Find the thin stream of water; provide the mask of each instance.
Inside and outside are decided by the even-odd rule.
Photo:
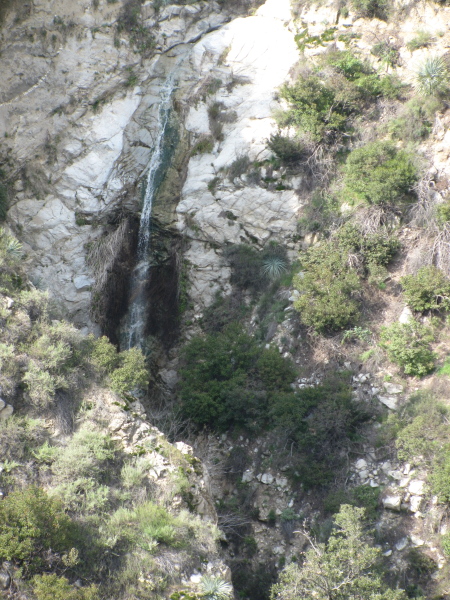
[[[151,221],[153,200],[157,187],[157,175],[163,159],[164,141],[170,117],[172,95],[176,86],[175,75],[173,70],[161,91],[161,102],[158,117],[158,134],[148,167],[145,193],[141,215],[138,237],[137,262],[131,277],[131,288],[129,308],[123,328],[122,343],[123,349],[128,349],[136,346],[142,348],[144,340],[146,309],[146,303],[144,293],[148,279],[150,267]]]

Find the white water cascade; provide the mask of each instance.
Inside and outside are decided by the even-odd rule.
[[[130,304],[122,328],[122,345],[125,350],[136,346],[142,348],[144,340],[144,334],[146,314],[146,301],[144,293],[148,279],[150,267],[151,219],[153,199],[158,186],[157,176],[163,161],[164,140],[169,122],[171,109],[172,94],[176,86],[176,81],[174,71],[171,72],[161,91],[161,101],[158,116],[158,133],[148,167],[145,192],[142,209],[138,236],[137,263],[132,273],[131,280]]]

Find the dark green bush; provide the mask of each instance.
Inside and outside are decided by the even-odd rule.
[[[123,351],[119,355],[119,367],[113,370],[109,376],[109,381],[111,389],[121,395],[132,395],[145,389],[149,382],[149,374],[145,358],[142,352],[139,348],[133,348]]]
[[[11,561],[23,567],[25,574],[31,574],[42,568],[45,564],[48,551],[59,552],[69,551],[72,547],[74,539],[74,527],[69,517],[65,515],[61,503],[57,500],[49,498],[43,490],[34,486],[30,486],[24,490],[18,490],[13,492],[0,502],[0,559]]]
[[[382,231],[376,233],[363,235],[352,223],[347,223],[338,230],[335,236],[340,249],[344,255],[350,255],[357,256],[360,262],[364,266],[366,276],[374,266],[386,267],[394,257],[400,246],[400,244],[397,238]]]
[[[244,332],[239,324],[233,324],[225,328],[223,332],[195,338],[188,342],[183,353],[184,366],[182,373],[181,394],[185,415],[199,425],[206,425],[218,429],[226,429],[234,424],[257,428],[266,422],[269,398],[276,393],[290,391],[290,384],[296,374],[290,361],[282,358],[276,350],[263,348],[250,336]]]
[[[389,0],[351,0],[352,7],[363,17],[372,18],[386,19],[389,7]]]
[[[341,330],[350,327],[355,324],[359,314],[358,304],[356,298],[361,289],[361,284],[357,273],[349,267],[338,245],[331,242],[325,242],[308,250],[300,258],[303,271],[294,278],[294,285],[301,295],[294,303],[294,308],[299,311],[301,320],[305,325],[313,327],[321,333]]]
[[[338,132],[344,130],[349,116],[353,110],[344,102],[339,101],[336,91],[331,85],[324,83],[317,75],[310,75],[299,80],[291,86],[286,85],[281,90],[280,95],[290,104],[290,108],[283,116],[280,124],[297,126],[300,130],[309,134],[314,141],[324,140],[333,136]]]
[[[405,374],[421,377],[429,373],[434,369],[436,355],[430,350],[430,343],[434,341],[434,335],[430,328],[415,321],[412,321],[404,324],[400,323],[395,323],[388,327],[382,328],[380,345],[387,351],[389,359],[401,367]]]
[[[442,309],[447,311],[450,307],[450,281],[441,270],[433,266],[425,266],[418,270],[417,275],[409,275],[402,277],[401,283],[407,303],[413,310],[420,312],[439,310]]]
[[[294,394],[284,393],[275,394],[271,401],[270,415],[273,422],[283,437],[294,442],[298,450],[293,466],[294,478],[307,487],[325,484],[332,479],[333,471],[340,462],[339,450],[357,436],[358,426],[369,418],[368,412],[353,399],[348,375],[340,373],[331,375],[320,385],[301,389]]]
[[[298,139],[277,133],[271,135],[267,145],[269,148],[280,161],[285,164],[290,164],[299,162],[307,156],[307,152],[304,144]]]
[[[384,65],[393,67],[398,64],[399,56],[399,50],[388,41],[380,41],[375,44],[371,49],[371,53],[379,58]]]
[[[195,156],[201,154],[207,154],[212,152],[214,148],[214,140],[212,136],[208,135],[204,136],[197,141],[192,148],[191,152],[191,156]]]
[[[285,248],[275,243],[269,243],[261,252],[246,244],[236,244],[232,245],[225,250],[225,256],[228,260],[232,271],[230,279],[232,285],[241,290],[247,290],[256,293],[267,287],[268,282],[276,280],[288,270],[289,263],[287,259],[287,254]]]
[[[412,155],[404,150],[399,150],[389,142],[375,141],[351,152],[347,160],[344,171],[344,198],[353,202],[358,201],[364,201],[370,204],[393,204],[410,198],[413,185],[418,179],[418,169],[414,163]]]
[[[445,449],[441,451],[434,462],[433,469],[430,479],[432,486],[433,493],[437,495],[440,501],[448,503],[450,502],[450,449],[448,444]]]

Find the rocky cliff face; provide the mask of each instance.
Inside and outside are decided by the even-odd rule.
[[[2,28],[2,56],[3,74],[0,95],[1,154],[9,187],[9,222],[24,243],[32,276],[36,283],[48,288],[67,308],[68,312],[80,325],[92,327],[89,311],[94,274],[86,262],[87,248],[100,237],[115,230],[125,215],[139,210],[140,197],[139,186],[145,174],[155,137],[155,127],[161,89],[172,70],[178,69],[183,94],[197,82],[197,76],[188,59],[195,41],[230,19],[230,13],[218,4],[204,2],[191,6],[169,6],[157,11],[147,2],[137,18],[133,2],[126,4],[100,3],[86,4],[35,2],[24,7],[12,3]],[[139,38],[145,27],[147,39]]]

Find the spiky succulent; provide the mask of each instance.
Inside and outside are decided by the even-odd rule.
[[[6,246],[6,250],[7,254],[15,258],[20,258],[23,254],[22,248],[22,244],[17,240],[13,238],[11,238],[7,240]]]
[[[262,266],[262,270],[265,276],[266,276],[270,279],[276,279],[281,276],[281,274],[287,271],[287,263],[286,259],[280,256],[272,255],[274,256],[267,256],[263,261]]]
[[[204,575],[201,579],[199,585],[201,595],[207,600],[228,600],[232,594],[232,585],[218,576],[208,575]]]
[[[430,57],[425,60],[419,68],[416,74],[415,88],[421,93],[425,95],[432,95],[444,91],[448,83],[449,77],[448,69],[444,61],[441,57]]]

